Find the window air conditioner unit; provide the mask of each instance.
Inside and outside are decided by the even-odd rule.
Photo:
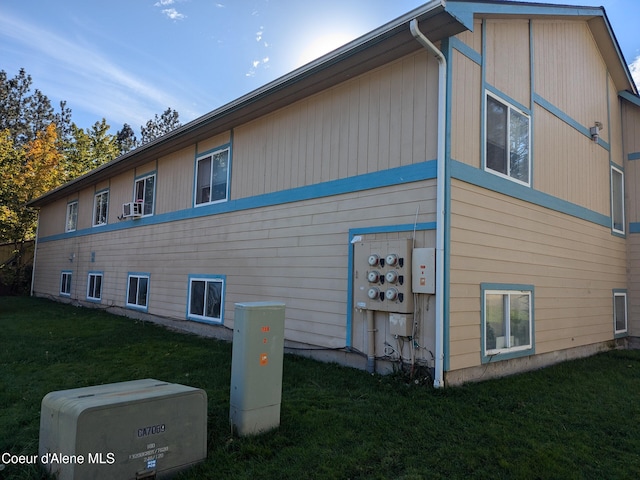
[[[123,203],[122,217],[124,218],[135,217],[139,217],[143,215],[142,208],[143,210],[143,204],[138,202]]]

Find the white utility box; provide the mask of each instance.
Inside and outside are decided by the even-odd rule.
[[[284,347],[284,329],[285,305],[277,302],[235,303],[230,402],[230,421],[232,429],[240,436],[260,433],[277,427],[280,423],[280,417]]]
[[[39,459],[44,469],[61,480],[72,479],[123,479],[165,478],[207,458],[207,396],[205,390],[151,379],[144,379],[52,392],[42,399],[40,424]]]
[[[435,275],[436,265],[435,248],[413,248],[412,264],[413,273],[412,282],[412,293],[435,294]]]

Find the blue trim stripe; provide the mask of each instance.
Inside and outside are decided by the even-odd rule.
[[[628,154],[628,160],[631,161],[640,160],[640,152],[633,152]]]
[[[101,225],[99,229],[91,228],[39,238],[39,242],[46,242],[87,235],[122,230],[139,226],[155,225],[170,222],[203,217],[213,215],[266,207],[290,203],[391,186],[404,184],[436,178],[437,171],[435,159],[424,162],[332,181],[234,200],[202,206],[109,224]]]
[[[640,233],[640,222],[632,222],[630,223],[629,224],[629,233],[633,234],[637,234]]]
[[[451,165],[451,173],[452,177],[480,187],[484,188],[543,207],[609,228],[611,224],[610,217],[545,193],[516,183],[468,165],[458,161],[452,160]]]
[[[458,51],[466,57],[474,62],[479,65],[482,65],[482,61],[483,59],[482,54],[466,44],[456,37],[452,37],[448,39],[450,46]]]
[[[522,111],[531,117],[532,115],[532,110],[527,106],[519,102],[513,98],[488,83],[485,83],[484,86],[486,90],[501,98]]]
[[[534,93],[533,98],[536,104],[537,104],[584,135],[588,138],[591,138],[589,128],[584,126],[548,101],[539,95]],[[610,151],[610,144],[599,138],[597,143],[608,151]]]

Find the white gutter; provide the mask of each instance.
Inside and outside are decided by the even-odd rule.
[[[419,30],[417,18],[410,21],[410,30],[415,39],[435,56],[439,63],[438,116],[437,174],[436,233],[436,279],[435,306],[436,310],[435,333],[435,363],[434,388],[444,387],[443,371],[444,355],[444,253],[445,187],[445,152],[446,132],[445,127],[446,115],[447,81],[447,64],[443,53]]]

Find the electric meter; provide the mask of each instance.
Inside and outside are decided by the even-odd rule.
[[[371,266],[376,266],[378,265],[380,261],[380,257],[376,254],[373,254],[368,257],[368,264]]]
[[[390,301],[395,301],[398,297],[399,292],[398,291],[396,288],[391,288],[387,290],[385,294],[385,298]]]
[[[398,255],[396,254],[390,254],[386,256],[386,264],[389,266],[393,266],[397,265],[398,261]]]
[[[397,282],[399,277],[397,271],[393,270],[392,270],[388,272],[387,272],[385,276],[386,281],[393,284]]]
[[[379,292],[378,288],[374,287],[373,287],[368,290],[367,294],[370,299],[378,299],[379,297]]]
[[[367,278],[370,283],[376,283],[379,281],[380,277],[380,275],[378,271],[372,270],[373,271],[369,271],[367,275]]]

